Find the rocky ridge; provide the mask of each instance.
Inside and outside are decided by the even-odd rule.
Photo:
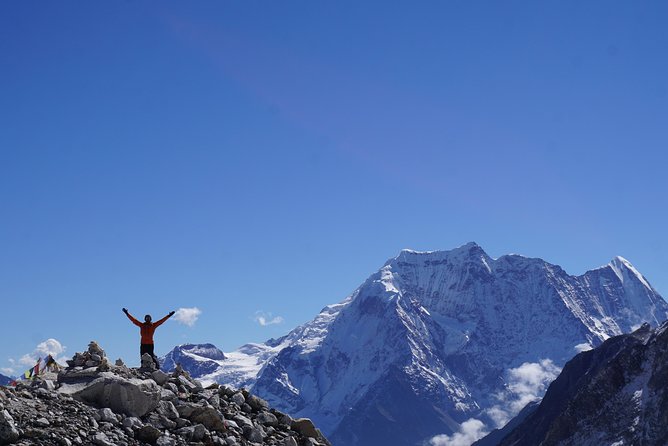
[[[75,354],[66,368],[57,373],[48,371],[35,380],[19,382],[15,387],[0,387],[0,445],[64,445],[126,446],[135,445],[176,446],[186,445],[221,446],[262,445],[285,446],[331,446],[328,441],[308,418],[295,419],[269,407],[267,402],[243,389],[237,390],[215,384],[204,387],[179,366],[170,374],[156,370],[150,357],[144,354],[140,369],[127,368],[120,359],[113,364],[108,361],[105,351],[92,341],[86,351]]]
[[[668,377],[668,321],[654,331],[647,324],[634,332],[609,339],[596,349],[581,353],[568,362],[561,373],[548,389],[541,403],[513,429],[504,436],[493,440],[486,438],[474,444],[482,446],[553,446],[644,445],[651,446],[668,444],[668,390],[665,384]]]

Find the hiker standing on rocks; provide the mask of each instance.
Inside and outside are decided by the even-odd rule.
[[[160,369],[160,365],[154,351],[154,344],[153,335],[157,327],[164,323],[168,319],[176,313],[172,310],[168,315],[154,323],[153,324],[151,315],[145,315],[143,323],[139,321],[129,313],[128,309],[124,308],[122,310],[134,325],[140,327],[141,338],[140,351],[140,357],[147,353],[151,356],[155,364],[156,369]]]

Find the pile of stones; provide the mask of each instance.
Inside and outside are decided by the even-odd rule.
[[[145,445],[168,446],[194,445],[215,446],[267,445],[280,446],[332,446],[308,418],[293,419],[288,415],[270,408],[267,402],[243,389],[238,390],[214,384],[205,388],[179,367],[171,374],[155,369],[151,356],[143,355],[141,368],[127,368],[120,359],[112,365],[98,344],[92,341],[86,352],[76,353],[66,368],[55,374],[45,375],[33,381],[20,382],[14,387],[0,387],[0,445],[77,445],[114,446]]]

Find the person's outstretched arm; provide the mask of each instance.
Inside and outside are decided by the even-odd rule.
[[[171,311],[168,315],[157,321],[152,325],[155,327],[156,327],[160,325],[166,321],[168,319],[175,314],[175,311]]]
[[[137,326],[142,326],[141,322],[132,316],[126,308],[123,308],[122,310],[130,320],[131,322]]]

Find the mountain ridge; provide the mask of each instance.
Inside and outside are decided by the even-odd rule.
[[[479,417],[492,424],[489,412],[498,402],[491,396],[507,390],[506,373],[524,363],[537,363],[547,357],[560,366],[580,350],[597,346],[609,337],[627,332],[646,321],[656,325],[668,315],[668,305],[639,272],[625,258],[575,276],[544,260],[512,254],[493,259],[478,245],[472,242],[449,251],[403,251],[389,260],[341,303],[326,306],[312,321],[298,327],[272,344],[249,344],[230,354],[235,360],[221,361],[219,369],[202,378],[227,384],[242,383],[284,411],[313,417],[335,444],[382,444],[383,439],[366,431],[374,424],[391,439],[417,442],[437,433],[453,433],[466,418]],[[409,401],[412,411],[428,421],[410,433],[394,432],[391,420],[406,415],[396,405]],[[402,397],[391,394],[397,389],[406,389]]]

